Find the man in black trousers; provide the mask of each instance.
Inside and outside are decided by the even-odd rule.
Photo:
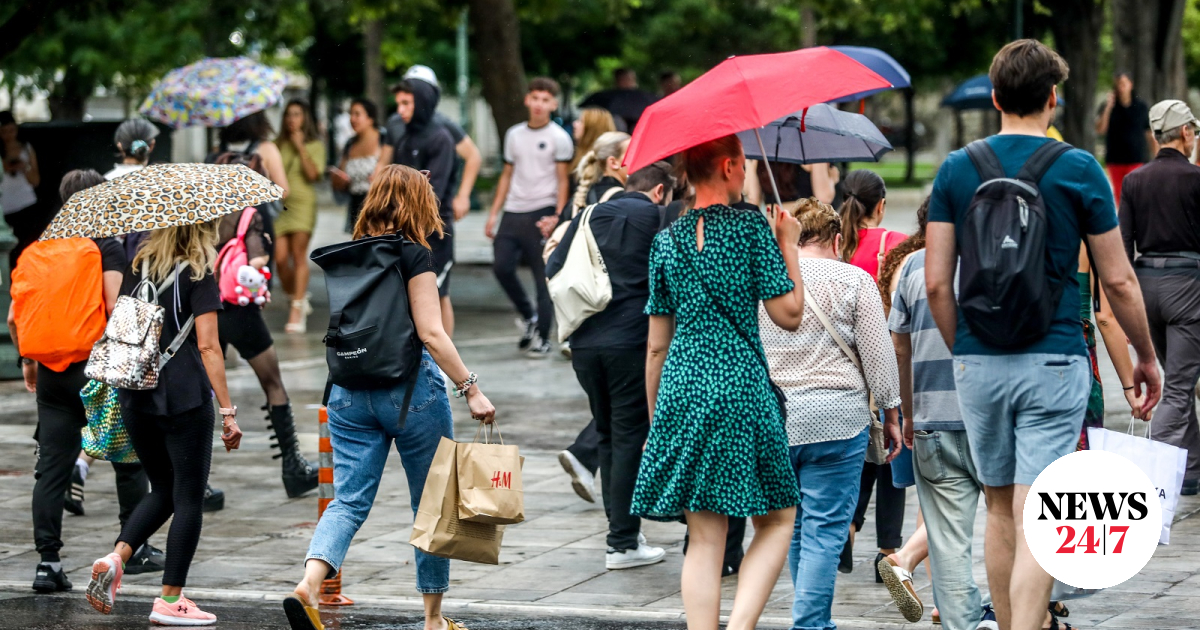
[[[661,562],[666,555],[663,549],[647,545],[640,536],[640,519],[629,512],[650,421],[646,397],[645,370],[648,318],[643,311],[649,294],[648,279],[650,246],[663,223],[662,205],[668,203],[675,183],[668,164],[660,161],[628,175],[625,191],[594,207],[588,223],[603,257],[612,286],[612,299],[604,310],[588,318],[570,335],[572,363],[580,383],[587,394],[599,437],[598,461],[602,482],[602,497],[609,523],[607,569],[624,569]],[[575,220],[546,264],[547,277],[553,277],[562,269],[571,246],[581,224]]]

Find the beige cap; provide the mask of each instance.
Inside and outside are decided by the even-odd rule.
[[[1149,121],[1152,131],[1158,133],[1177,128],[1189,123],[1196,125],[1197,120],[1186,103],[1179,100],[1164,100],[1151,107],[1149,113]]]

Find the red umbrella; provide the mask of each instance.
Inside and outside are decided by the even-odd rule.
[[[878,74],[845,54],[826,47],[813,47],[790,52],[731,57],[678,91],[648,107],[639,120],[626,154],[625,163],[632,172],[670,155],[717,138],[764,126],[777,119],[815,104],[826,102],[863,91],[891,87],[890,83]]]

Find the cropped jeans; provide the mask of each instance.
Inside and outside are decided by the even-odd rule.
[[[443,377],[429,354],[425,351],[403,428],[399,424],[399,415],[408,385],[404,383],[388,389],[350,390],[333,385],[328,402],[328,423],[333,451],[335,498],[328,506],[314,533],[306,558],[322,560],[331,566],[334,573],[339,570],[354,536],[368,516],[375,498],[393,440],[406,473],[414,518],[418,509],[430,466],[442,437],[453,438],[452,417]],[[449,586],[449,560],[415,550],[417,592],[425,594],[445,593]]]

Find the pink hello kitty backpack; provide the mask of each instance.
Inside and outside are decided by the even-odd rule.
[[[236,235],[223,246],[218,255],[216,263],[219,290],[222,301],[237,305],[243,305],[247,304],[248,287],[243,287],[239,279],[239,270],[243,267],[248,265],[249,258],[245,242],[245,236],[256,211],[255,207],[247,207],[243,211],[239,221]],[[270,273],[264,269],[264,275]]]

